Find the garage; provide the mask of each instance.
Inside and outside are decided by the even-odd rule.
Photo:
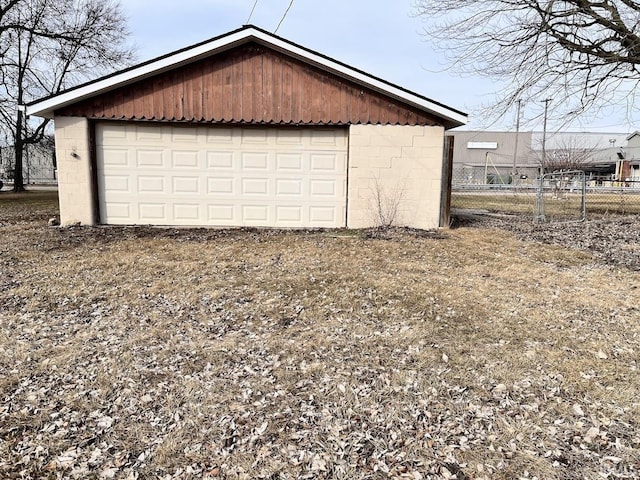
[[[97,168],[100,220],[105,224],[191,225],[298,227],[345,227],[347,138],[346,129],[324,129],[302,128],[297,129],[152,126],[139,123],[100,123],[96,125]]]
[[[451,148],[445,149],[445,130],[465,124],[466,114],[258,28],[247,26],[26,105],[28,114],[54,120],[61,225],[133,225],[310,228],[362,228],[391,225],[430,229],[447,224]]]

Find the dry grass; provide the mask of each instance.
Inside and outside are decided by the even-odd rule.
[[[0,319],[0,478],[415,478],[500,479],[639,478],[640,462],[638,351],[640,329],[634,292],[640,287],[640,274],[600,265],[589,253],[519,240],[501,230],[464,228],[436,235],[397,230],[384,239],[371,238],[364,232],[302,232],[183,230],[138,228],[47,228],[44,220],[55,213],[55,204],[7,202],[0,195]]]
[[[452,192],[452,208],[461,209],[484,209],[493,212],[498,212],[526,214],[533,216],[535,208],[535,192],[531,191],[526,193],[516,193],[508,192],[492,194],[488,193],[464,192]]]
[[[493,212],[498,212],[534,215],[536,200],[536,194],[535,190],[497,193],[454,192],[452,196],[452,207],[459,209],[483,209]],[[613,192],[604,194],[588,192],[586,198],[587,214],[594,216],[612,214],[626,215],[631,214],[640,214],[640,190],[632,193],[617,193]],[[552,217],[580,217],[581,211],[581,196],[575,193],[568,193],[558,198],[554,198],[553,194],[545,194],[545,214]]]

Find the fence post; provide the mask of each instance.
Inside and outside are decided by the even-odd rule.
[[[541,174],[539,178],[539,183],[536,195],[535,213],[534,218],[534,223],[539,224],[545,222],[544,207],[544,174]]]

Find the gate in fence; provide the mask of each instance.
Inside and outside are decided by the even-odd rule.
[[[584,221],[586,217],[586,179],[584,171],[575,170],[543,174],[540,178],[537,190],[534,219],[535,223],[554,222],[577,222]]]

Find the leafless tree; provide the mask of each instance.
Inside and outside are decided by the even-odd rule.
[[[58,93],[68,87],[118,66],[127,65],[133,58],[133,50],[127,43],[128,32],[125,19],[118,0],[0,0],[0,134],[4,143],[13,145],[15,154],[14,169],[14,192],[23,190],[23,154],[25,145],[36,144],[43,139],[49,120],[36,121],[25,118],[22,106],[35,99]]]
[[[597,149],[595,146],[590,146],[577,136],[564,136],[554,142],[554,144],[543,152],[540,147],[532,149],[531,156],[536,159],[543,172],[548,173],[573,170],[583,170],[594,162],[594,155]]]
[[[415,12],[425,20],[425,34],[435,41],[449,59],[451,69],[462,74],[468,73],[506,80],[507,85],[491,108],[496,117],[503,115],[518,99],[528,101],[554,98],[551,118],[571,120],[588,110],[595,114],[602,107],[626,103],[627,108],[633,108],[633,101],[640,79],[640,2],[627,0],[562,0],[535,1],[531,0],[495,0],[479,2],[464,0],[414,0]]]

